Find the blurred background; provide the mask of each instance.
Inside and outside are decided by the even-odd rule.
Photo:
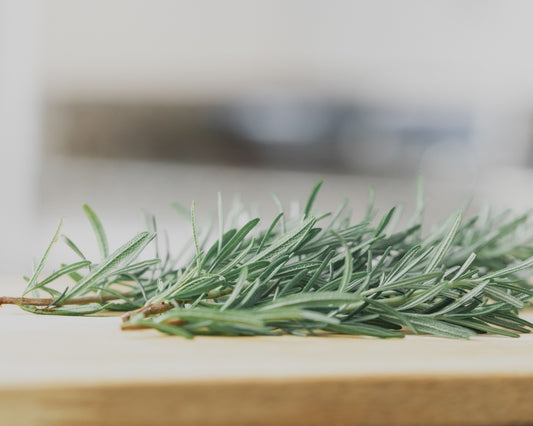
[[[99,213],[115,247],[142,228],[141,208],[157,213],[175,245],[189,236],[188,223],[179,222],[169,203],[197,201],[197,208],[204,217],[214,208],[219,190],[229,205],[234,193],[240,193],[245,202],[257,204],[267,218],[277,210],[268,193],[275,190],[287,207],[294,198],[303,198],[319,176],[327,178],[318,205],[331,210],[347,195],[353,200],[356,215],[364,210],[368,185],[376,186],[379,206],[414,200],[416,174],[424,175],[429,202],[428,221],[437,220],[460,205],[467,194],[475,194],[474,205],[486,202],[522,209],[533,205],[530,195],[533,158],[533,61],[530,57],[532,1],[467,0],[428,1],[342,0],[193,0],[0,0],[0,183],[2,236],[0,274],[29,273],[33,256],[39,256],[61,217],[67,218],[65,231],[90,253],[97,252],[80,207],[86,201]]]

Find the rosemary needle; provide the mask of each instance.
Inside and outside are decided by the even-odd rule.
[[[225,223],[223,219],[222,197],[218,195],[218,238],[200,237],[193,203],[190,213],[193,249],[185,264],[167,252],[159,258],[140,261],[138,257],[156,237],[156,227],[137,235],[114,252],[109,254],[107,238],[100,220],[88,205],[83,207],[95,234],[101,258],[94,263],[66,236],[63,240],[82,260],[61,267],[43,280],[40,276],[51,248],[58,241],[61,225],[28,282],[24,295],[47,293],[49,297],[0,298],[0,303],[16,303],[29,312],[57,315],[87,315],[104,310],[126,312],[122,328],[152,328],[165,333],[189,338],[198,335],[257,335],[337,333],[382,337],[404,337],[403,330],[465,340],[478,333],[491,333],[514,337],[530,331],[533,325],[518,316],[519,310],[528,304],[533,295],[524,278],[533,268],[533,232],[527,225],[527,215],[495,214],[488,210],[463,220],[463,212],[456,213],[429,234],[422,235],[423,198],[420,190],[415,213],[404,229],[397,230],[401,209],[391,209],[380,220],[373,205],[373,190],[364,220],[353,224],[347,200],[331,213],[317,214],[313,205],[321,186],[320,180],[312,189],[302,212],[289,218],[282,210],[270,224],[261,223],[259,218],[249,220],[241,227],[232,227],[237,216],[251,217],[240,203],[234,205]],[[60,293],[49,285],[64,275],[73,282]]]

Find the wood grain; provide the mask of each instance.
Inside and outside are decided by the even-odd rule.
[[[525,335],[518,339],[482,335],[469,341],[457,341],[426,336],[408,336],[402,340],[380,340],[362,337],[200,337],[192,341],[161,335],[154,331],[120,332],[118,317],[89,318],[38,316],[28,314],[13,306],[3,306],[0,311],[0,424],[13,425],[138,425],[189,424],[193,425],[340,424],[391,425],[506,425],[533,424],[533,335]],[[0,291],[7,295],[16,295],[18,290],[0,284]],[[533,319],[533,313],[525,313],[526,318]]]

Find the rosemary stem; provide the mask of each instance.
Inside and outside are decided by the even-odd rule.
[[[144,314],[145,316],[150,315],[154,315],[162,313],[167,311],[174,307],[172,304],[167,302],[156,302],[145,306],[139,309],[128,312],[122,316],[122,321],[125,322],[129,320],[133,316],[139,314]]]
[[[146,329],[150,329],[154,327],[151,326],[146,324],[138,323],[131,323],[123,322],[121,325],[121,329],[125,331],[136,330]],[[178,326],[183,325],[187,323],[187,321],[181,320],[176,320],[172,321],[169,321],[165,323],[169,325]]]
[[[22,305],[35,306],[48,306],[53,303],[54,299],[50,298],[37,298],[17,297],[13,297],[5,296],[0,298],[0,306],[4,304]],[[106,296],[86,296],[77,298],[69,299],[68,302],[69,305],[83,305],[91,303],[101,303],[109,301],[118,299],[118,297],[113,295],[108,295]],[[58,305],[59,306],[63,305],[60,302]]]
[[[142,313],[146,316],[154,315],[162,313],[167,311],[173,308],[174,306],[171,302],[154,302],[144,306],[141,308],[128,312],[122,316],[123,322],[129,321],[132,316]],[[209,295],[204,300],[210,300],[225,296],[232,293],[230,291],[226,292]],[[176,303],[181,306],[185,303],[191,303],[194,301],[190,300],[183,301],[181,300],[175,300]]]

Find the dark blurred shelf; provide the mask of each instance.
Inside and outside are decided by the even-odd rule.
[[[426,151],[435,148],[462,151],[469,150],[469,121],[464,112],[405,110],[361,107],[357,105],[323,100],[305,101],[289,100],[247,102],[229,101],[218,104],[167,104],[145,102],[50,102],[46,109],[45,128],[45,151],[52,154],[119,159],[157,160],[302,170],[345,172],[390,175],[416,172]]]

